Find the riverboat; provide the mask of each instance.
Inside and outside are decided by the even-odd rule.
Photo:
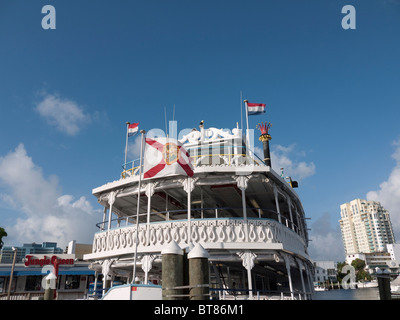
[[[206,127],[202,120],[198,129],[193,129],[178,139],[167,137],[158,140],[142,130],[139,135],[142,142],[141,159],[124,163],[121,178],[93,189],[93,194],[104,209],[103,220],[97,224],[98,232],[94,235],[92,252],[85,257],[97,275],[102,274],[104,290],[108,288],[112,280],[117,279],[125,284],[121,287],[128,292],[132,284],[158,286],[163,292],[162,299],[192,298],[188,280],[175,288],[175,295],[168,295],[167,288],[161,287],[165,281],[162,273],[163,251],[170,246],[180,248],[185,259],[192,249],[199,246],[207,253],[209,280],[203,299],[312,299],[314,294],[313,277],[313,265],[307,251],[309,241],[305,213],[299,197],[295,190],[298,182],[287,179],[272,169],[269,148],[271,137],[268,132],[270,124],[260,124],[261,134],[259,138],[263,145],[264,159],[254,153],[254,130],[247,130],[244,135],[238,125],[231,130]],[[149,175],[146,166],[146,151],[151,149],[150,140],[159,142],[161,156],[154,155],[159,161],[159,167],[165,166],[187,156],[185,164],[191,168],[191,174],[181,165],[181,171],[160,176],[160,167]]]

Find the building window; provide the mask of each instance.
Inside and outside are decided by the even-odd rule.
[[[6,292],[5,283],[5,278],[1,277],[0,278],[0,293],[4,293]]]
[[[42,289],[41,286],[42,281],[43,277],[41,276],[27,276],[25,284],[25,291],[39,291]]]
[[[79,289],[80,285],[80,275],[68,275],[66,276],[65,285],[65,289]]]

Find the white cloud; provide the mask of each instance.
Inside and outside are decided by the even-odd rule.
[[[68,99],[62,98],[57,95],[46,94],[43,100],[37,104],[35,110],[46,120],[48,124],[55,126],[59,131],[67,134],[72,136],[77,134],[85,123],[90,122],[91,118],[89,114],[84,113],[83,108],[81,107],[75,102]]]
[[[284,176],[291,176],[293,180],[299,181],[307,177],[311,176],[315,174],[316,167],[313,162],[298,161],[297,158],[305,156],[305,152],[296,150],[296,146],[297,145],[293,144],[287,147],[279,145],[274,145],[271,149],[271,162],[273,170],[280,174],[281,172],[281,168],[284,168]],[[255,146],[255,153],[261,157],[259,158],[264,158],[262,149]]]
[[[58,179],[54,176],[45,177],[40,167],[36,165],[28,155],[23,144],[19,144],[15,150],[0,158],[0,182],[7,193],[2,193],[0,199],[4,205],[22,213],[14,225],[4,226],[8,234],[7,240],[19,243],[51,241],[56,241],[60,247],[65,246],[71,239],[80,242],[91,243],[95,230],[95,224],[99,219],[97,212],[85,197],[81,197],[76,201],[72,195],[61,195]]]
[[[379,185],[379,190],[373,191],[369,191],[366,196],[367,200],[372,200],[381,202],[385,209],[389,210],[390,216],[396,239],[398,242],[400,239],[400,140],[393,143],[396,149],[392,155],[392,158],[395,159],[396,163],[389,176],[387,180],[383,182]]]
[[[339,226],[334,227],[331,222],[331,218],[329,213],[325,213],[313,222],[309,235],[310,239],[309,248],[309,253],[310,257],[314,260],[323,260],[344,261],[345,259],[344,249],[342,240],[341,233]]]
[[[141,135],[137,135],[134,139],[133,141],[129,141],[128,146],[128,152],[127,161],[135,160],[139,158],[140,158],[141,137]]]

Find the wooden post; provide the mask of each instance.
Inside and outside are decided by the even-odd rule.
[[[209,264],[208,260],[209,256],[208,252],[198,243],[194,247],[188,254],[189,264],[189,270],[190,300],[206,300],[209,292]]]
[[[162,253],[162,300],[178,300],[178,297],[171,297],[171,295],[176,295],[181,294],[179,290],[173,288],[183,285],[183,251],[173,239],[166,248],[162,250],[161,255]]]
[[[390,278],[389,272],[386,268],[383,272],[381,269],[377,268],[377,276],[380,299],[381,300],[391,300]]]

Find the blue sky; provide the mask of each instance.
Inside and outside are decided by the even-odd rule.
[[[310,250],[314,259],[344,260],[338,222],[340,204],[358,198],[378,199],[390,210],[398,240],[400,235],[400,195],[395,187],[400,185],[399,105],[400,99],[400,1],[388,1],[265,1],[177,1],[42,1],[0,0],[0,224],[8,233],[5,244],[48,241],[64,242],[73,238],[81,242],[91,242],[95,223],[101,220],[101,208],[91,193],[91,189],[119,178],[124,156],[126,121],[139,122],[141,129],[164,128],[164,107],[170,120],[174,106],[178,129],[196,127],[201,119],[209,126],[232,129],[240,119],[240,90],[249,101],[267,104],[266,115],[250,117],[250,128],[262,121],[271,121],[271,147],[275,169],[285,165],[285,172],[300,180],[299,194],[312,228]],[[56,30],[43,30],[41,9],[48,3],[56,8]],[[349,4],[356,8],[356,30],[343,30],[341,8]]]

